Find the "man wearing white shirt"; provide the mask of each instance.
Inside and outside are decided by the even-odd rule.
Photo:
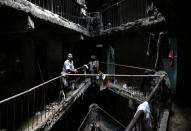
[[[61,73],[62,75],[69,74],[77,73],[77,71],[74,66],[73,62],[72,58],[73,60],[73,57],[71,53],[69,53],[67,57],[67,59],[64,63],[64,65]],[[75,85],[75,81],[73,77],[71,76],[69,77],[62,77],[62,81],[65,87],[67,87],[73,90]]]

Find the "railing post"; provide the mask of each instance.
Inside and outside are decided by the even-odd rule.
[[[54,8],[53,3],[54,3],[53,0],[49,0],[51,1],[50,5],[51,9],[50,8],[51,12],[54,12]]]
[[[136,114],[135,116],[129,124],[127,128],[126,127],[125,131],[131,131],[135,125],[138,120],[140,119],[141,115],[145,114],[144,113],[143,110],[139,110]]]
[[[2,117],[1,112],[2,111],[1,107],[2,107],[0,104],[0,130],[2,127],[1,128],[2,124],[1,121]]]

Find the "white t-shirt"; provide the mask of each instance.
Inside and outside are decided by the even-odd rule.
[[[71,61],[67,59],[64,63],[64,64],[61,74],[66,74],[68,69],[74,69],[74,65],[72,59]]]
[[[87,13],[85,9],[83,8],[81,8],[81,13],[85,16],[87,16]]]

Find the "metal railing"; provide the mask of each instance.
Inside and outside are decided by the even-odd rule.
[[[68,20],[80,25],[84,27],[86,27],[86,21],[84,17],[83,15],[82,17],[81,10],[81,6],[74,0],[26,0],[42,8],[50,11]]]
[[[8,98],[4,100],[0,101],[0,130],[30,130],[34,128],[44,120],[45,120],[50,113],[50,111],[47,111],[47,110],[46,106],[49,100],[48,101],[47,92],[47,88],[48,88],[46,84],[50,83],[48,81],[47,83],[41,84],[23,92]]]
[[[61,75],[59,76],[54,78],[36,86],[30,89],[15,95],[6,99],[0,101],[0,130],[34,130],[38,128],[41,128],[42,124],[45,124],[49,117],[53,115],[61,106],[60,105],[64,98],[63,99],[59,99],[59,93],[53,96],[52,89],[55,93],[55,85],[57,89],[60,86],[62,89],[62,84],[61,79],[63,76]],[[85,77],[80,79],[76,78],[77,79],[76,83],[80,84],[80,82],[84,81]]]
[[[118,2],[112,5],[111,6],[108,2],[107,4],[105,8],[106,9],[101,10],[100,12],[102,16],[103,26],[104,29],[106,29],[119,26],[128,22],[132,22],[141,18],[145,18],[147,16],[146,13],[146,9],[147,1],[145,0],[122,0]]]
[[[52,105],[47,105],[49,101],[48,99],[46,89],[47,91],[47,84],[49,84],[58,80],[63,77],[62,75],[59,76],[54,78],[41,84],[34,87],[28,90],[8,98],[4,100],[0,101],[0,129],[3,130],[3,129],[10,130],[33,130],[42,124],[50,115],[56,113],[54,112],[56,105],[58,109],[58,106],[59,102]],[[103,78],[103,76],[110,77],[133,77],[135,81],[131,81],[130,84],[132,86],[137,86],[133,84],[135,84],[140,80],[136,78],[142,78],[140,77],[149,78],[147,77],[157,78],[157,77],[161,78],[150,93],[146,98],[146,101],[150,101],[153,96],[158,92],[159,86],[164,76],[162,75],[130,75],[108,74],[66,74],[69,76],[99,76]],[[129,131],[132,129],[140,118],[143,113],[143,111],[139,111],[135,116],[129,125],[127,129]],[[127,79],[130,80],[134,80],[132,79]],[[59,83],[58,81],[56,82]],[[50,88],[52,87],[51,85]]]
[[[103,29],[107,29],[119,26],[123,24],[125,24],[129,22],[132,22],[141,18],[144,18],[148,16],[147,13],[148,0],[122,0],[112,5],[113,4],[106,4],[104,8],[101,10],[97,12],[91,12],[87,13],[87,16],[82,15],[81,9],[82,7],[74,0],[26,0],[34,4],[50,11],[68,20],[81,25],[82,26],[86,28],[91,32]]]
[[[135,126],[136,128],[136,124],[142,122],[141,119],[144,113],[144,111],[142,110],[138,110],[135,114],[133,118],[129,124],[128,125],[126,129],[124,130],[127,131],[131,131]],[[147,97],[146,100],[146,102],[150,102],[153,96],[156,94],[160,87],[161,82],[162,83],[164,76],[161,76],[159,81],[154,88]],[[137,129],[140,130],[142,129]]]

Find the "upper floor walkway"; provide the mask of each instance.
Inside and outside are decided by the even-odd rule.
[[[107,4],[103,9],[96,12],[86,12],[86,14],[82,13],[83,6],[82,6],[75,0],[13,0],[1,0],[0,5],[10,7],[24,12],[28,15],[66,28],[71,30],[76,31],[86,36],[97,36],[119,31],[127,30],[131,28],[135,28],[137,29],[146,27],[160,23],[164,23],[165,19],[157,10],[153,5],[146,0],[142,0],[141,2],[137,0],[125,0],[117,1],[117,3],[112,4]]]

